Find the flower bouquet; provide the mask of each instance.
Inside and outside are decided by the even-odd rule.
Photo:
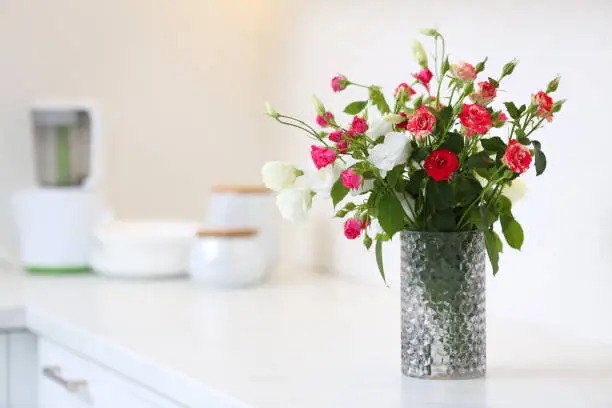
[[[332,91],[339,92],[350,86],[364,89],[364,99],[347,104],[344,113],[351,116],[350,123],[344,124],[315,97],[316,128],[296,118],[282,114],[267,104],[267,114],[281,123],[302,129],[312,140],[311,156],[319,176],[307,187],[295,187],[294,182],[305,173],[287,162],[268,162],[262,169],[264,184],[279,192],[277,202],[283,217],[292,220],[304,220],[313,196],[331,197],[337,217],[345,218],[344,233],[348,239],[362,238],[368,250],[373,244],[380,273],[385,278],[381,246],[399,232],[401,236],[402,368],[405,375],[429,378],[467,378],[485,375],[485,258],[487,253],[494,274],[498,272],[498,261],[504,245],[496,230],[500,230],[508,246],[520,250],[524,239],[522,227],[512,213],[512,197],[523,188],[519,177],[533,167],[538,176],[546,169],[546,157],[534,133],[561,111],[564,100],[554,101],[550,95],[558,89],[559,77],[554,78],[545,89],[535,92],[526,103],[500,102],[498,95],[504,79],[514,72],[517,60],[507,62],[495,76],[484,76],[487,58],[475,64],[451,61],[446,53],[444,37],[433,28],[421,31],[434,40],[433,73],[423,46],[415,40],[412,53],[420,67],[410,80],[399,84],[389,100],[379,86],[359,84],[341,74],[331,80]]]

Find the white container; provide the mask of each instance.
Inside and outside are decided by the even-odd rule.
[[[85,191],[79,188],[40,188],[21,191],[12,196],[12,208],[18,231],[22,264],[31,271],[72,270],[87,269],[90,265],[90,246],[92,229],[97,225],[105,221],[109,216],[99,195],[90,191]]]
[[[223,228],[253,228],[259,231],[257,239],[261,241],[261,250],[259,257],[265,257],[266,272],[272,270],[277,263],[279,243],[278,236],[278,222],[279,218],[275,203],[275,196],[271,190],[261,186],[247,186],[221,185],[213,187],[210,209],[206,225]]]
[[[188,267],[190,245],[198,228],[198,223],[189,221],[172,221],[144,220],[142,221],[116,221],[96,229],[94,233],[94,239],[92,251],[92,266],[95,272],[104,276],[131,278],[148,278],[180,276],[186,274]]]
[[[261,242],[257,236],[257,229],[209,229],[199,231],[191,246],[189,269],[190,276],[193,280],[204,282],[216,287],[239,287],[252,285],[262,282],[266,276],[267,259],[261,256]]]

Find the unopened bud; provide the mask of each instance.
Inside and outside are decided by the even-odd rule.
[[[428,64],[428,60],[427,55],[422,45],[419,41],[415,40],[414,40],[412,48],[413,54],[413,56],[415,60],[422,68],[427,68]]]
[[[558,75],[557,77],[550,81],[547,87],[546,92],[546,93],[550,93],[554,92],[558,89],[559,81],[560,83],[560,78]]]
[[[436,37],[440,36],[440,34],[436,29],[432,28],[428,28],[424,29],[421,29],[420,32],[425,35],[429,36]]]
[[[279,114],[269,102],[266,102],[265,105],[267,115],[273,118],[278,118]]]
[[[566,101],[566,99],[562,99],[553,103],[551,109],[551,113],[555,113],[560,111],[562,106]]]
[[[312,98],[313,104],[315,108],[316,113],[325,119],[326,115],[325,108],[324,106],[318,98],[313,93]]]
[[[407,118],[398,114],[388,114],[383,116],[383,120],[386,122],[393,124],[398,124],[404,122]]]
[[[513,60],[503,66],[502,72],[502,76],[507,76],[512,74],[515,68],[518,63],[518,60]]]

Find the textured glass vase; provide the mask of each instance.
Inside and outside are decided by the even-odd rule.
[[[480,377],[485,374],[486,364],[485,269],[485,247],[483,234],[479,231],[451,233],[427,233],[403,231],[401,235],[401,343],[402,371],[406,376],[436,379],[462,379]]]

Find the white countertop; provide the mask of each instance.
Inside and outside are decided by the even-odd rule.
[[[312,274],[275,280],[259,288],[229,291],[216,291],[184,281],[114,281],[93,276],[35,277],[5,271],[0,273],[0,328],[24,327],[73,349],[189,407],[324,408],[468,407],[472,408],[495,407],[612,407],[612,347],[559,337],[538,328],[488,318],[488,373],[485,379],[457,381],[435,381],[404,378],[400,372],[399,301],[397,293],[382,287],[370,287]]]

